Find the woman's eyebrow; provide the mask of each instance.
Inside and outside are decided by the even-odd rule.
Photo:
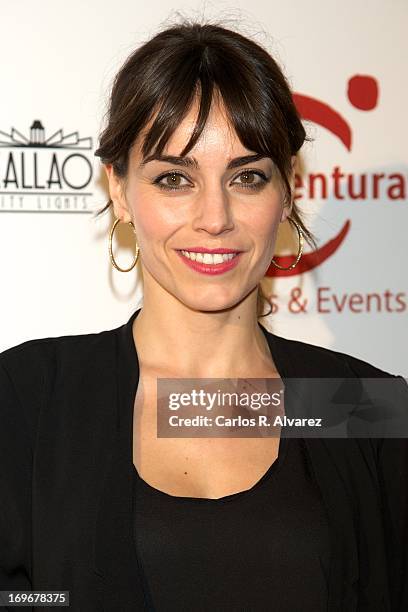
[[[153,154],[141,161],[139,168],[142,167],[151,161],[161,161],[185,167],[191,167],[197,169],[199,169],[198,161],[193,157],[184,156],[162,155]],[[229,161],[226,168],[231,169],[268,157],[267,155],[261,154],[253,154],[234,158]]]

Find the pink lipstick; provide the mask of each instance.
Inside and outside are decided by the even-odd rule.
[[[194,260],[185,255],[181,250],[177,250],[178,255],[184,262],[188,266],[198,272],[209,275],[215,275],[224,273],[234,268],[238,265],[242,252],[224,248],[214,249],[210,249],[199,247],[189,248],[188,253],[193,253],[227,254],[233,255],[233,257],[225,261],[210,263]]]

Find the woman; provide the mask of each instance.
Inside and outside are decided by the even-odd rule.
[[[256,437],[158,437],[157,432],[157,379],[288,379],[292,377],[387,378],[405,402],[408,397],[405,381],[352,356],[272,334],[258,323],[262,308],[261,280],[272,259],[279,225],[290,222],[300,243],[292,268],[301,259],[303,235],[314,246],[293,199],[296,154],[306,138],[287,83],[274,59],[260,45],[220,25],[185,22],[158,33],[129,57],[115,78],[106,126],[97,152],[108,174],[110,201],[116,220],[109,235],[112,264],[120,270],[111,250],[112,233],[119,222],[130,224],[137,240],[134,264],[141,263],[144,283],[143,305],[120,328],[91,334],[31,340],[0,354],[3,518],[1,524],[0,585],[3,590],[68,590],[72,611],[189,610],[359,611],[404,610],[408,607],[407,566],[408,450],[406,439],[316,439],[272,435]]]

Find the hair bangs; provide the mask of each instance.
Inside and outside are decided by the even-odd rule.
[[[185,156],[194,146],[202,134],[209,115],[213,97],[213,82],[207,78],[193,75],[189,84],[185,82],[181,92],[175,82],[169,93],[158,102],[155,119],[144,137],[141,149],[143,158],[147,158],[153,152],[160,155],[179,126],[192,107],[194,102],[198,102],[198,115],[192,133],[189,139],[180,155]]]

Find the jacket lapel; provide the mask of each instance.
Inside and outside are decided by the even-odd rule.
[[[131,612],[148,609],[143,586],[143,576],[136,557],[132,529],[132,471],[133,405],[139,378],[139,366],[132,335],[132,322],[141,310],[136,310],[128,322],[116,330],[116,358],[117,370],[114,374],[117,382],[116,421],[115,429],[112,433],[113,441],[108,471],[105,476],[104,490],[101,500],[95,535],[95,572],[99,575],[102,582],[101,595],[105,612]]]
[[[374,612],[388,610],[387,562],[376,456],[376,441],[369,438],[347,437],[303,438],[310,467],[320,490],[328,515],[330,527],[332,558],[329,580],[329,595],[328,610],[347,612],[357,609],[361,612]],[[361,370],[356,373],[350,367],[347,355],[269,334],[271,350],[277,364],[285,363],[284,375],[295,378],[333,378],[335,383],[341,379],[346,402],[351,407],[359,405],[361,387],[356,377],[379,377],[387,374],[360,360]],[[327,412],[331,403],[318,407]],[[287,413],[293,409],[290,401]]]
[[[359,576],[357,541],[354,520],[354,514],[349,495],[344,482],[339,476],[339,469],[350,447],[350,440],[339,438],[303,438],[309,465],[319,488],[326,510],[330,528],[331,560],[328,589],[329,593],[328,610],[332,612],[349,611],[354,609],[353,604],[356,597],[355,587]],[[289,416],[293,416],[294,404],[290,401],[291,378],[320,378],[331,377],[336,378],[349,377],[350,373],[345,366],[340,366],[326,354],[319,358],[319,348],[311,357],[309,345],[281,337],[268,332],[267,337],[273,359],[283,382],[287,379],[285,398],[285,413]]]

